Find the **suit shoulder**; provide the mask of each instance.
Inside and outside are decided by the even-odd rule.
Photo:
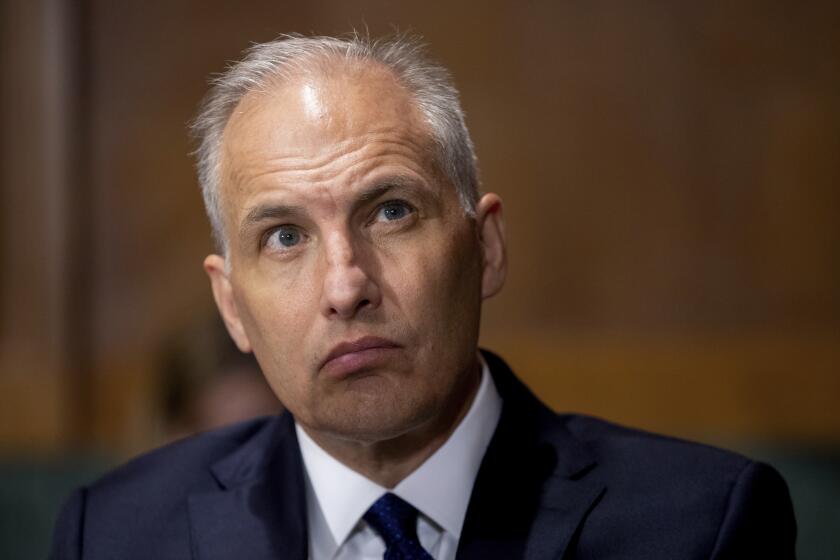
[[[187,496],[194,493],[217,490],[219,486],[211,468],[220,461],[237,453],[249,446],[260,447],[260,441],[267,442],[277,420],[270,418],[263,418],[248,421],[223,428],[188,437],[144,454],[115,469],[84,489],[86,496],[85,517],[92,526],[98,521],[108,521],[121,518],[134,519],[143,518],[154,524],[182,516]]]
[[[189,557],[190,550],[187,502],[191,494],[216,491],[220,487],[211,468],[233,457],[248,455],[253,459],[266,450],[278,423],[277,418],[264,418],[249,421],[186,438],[142,455],[117,468],[90,485],[77,491],[68,503],[57,524],[54,542],[70,542],[88,558],[118,558]]]
[[[699,555],[706,557],[753,557],[750,553],[729,555],[728,551],[759,550],[758,545],[765,542],[774,544],[760,549],[792,550],[795,537],[795,522],[786,483],[774,468],[736,453],[711,446],[625,427],[587,416],[567,415],[557,417],[568,432],[591,453],[594,464],[591,476],[597,477],[606,488],[600,506],[594,510],[588,522],[590,536],[610,533],[617,541],[625,542],[625,550],[635,550],[638,557],[685,557]],[[580,547],[599,551],[604,542],[596,538],[581,537]],[[773,527],[771,539],[761,528]],[[770,550],[770,554],[759,554],[755,557],[778,557]],[[786,551],[781,557],[791,557]],[[654,554],[654,550],[668,554]]]
[[[702,510],[714,511],[714,517],[725,509],[736,483],[744,474],[759,471],[769,471],[778,476],[772,467],[758,463],[740,454],[708,445],[622,426],[589,416],[570,415],[560,417],[567,431],[591,453],[599,472],[609,483],[613,493],[625,496],[628,501],[638,498],[647,503],[658,502],[663,509],[678,505],[698,513]]]
[[[665,468],[704,471],[721,474],[726,473],[735,476],[753,461],[738,453],[709,445],[619,425],[602,419],[584,415],[562,415],[558,418],[575,438],[586,445],[599,459],[604,459],[606,463],[621,459],[625,468],[635,465],[639,468],[658,470]]]
[[[270,428],[273,418],[259,418],[187,437],[143,454],[114,469],[89,486],[89,491],[96,493],[136,486],[144,487],[152,481],[157,488],[165,487],[169,484],[178,484],[181,489],[185,480],[194,480],[193,485],[202,483],[202,476],[209,477],[211,465],[231,453]]]

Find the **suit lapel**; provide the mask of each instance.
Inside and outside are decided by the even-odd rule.
[[[594,464],[582,468],[576,472],[560,461],[558,470],[546,481],[536,514],[528,534],[523,557],[528,560],[560,560],[573,545],[575,537],[590,512],[596,508],[607,487],[599,477]],[[576,449],[577,442],[569,442],[569,446],[563,446],[564,451]]]
[[[194,556],[200,560],[229,560],[245,558],[256,560],[274,558],[305,559],[307,552],[305,501],[305,491],[302,466],[291,417],[286,413],[229,456],[213,466],[212,471],[220,486],[218,491],[191,495],[188,503]]]
[[[543,405],[513,375],[502,360],[489,353],[484,353],[504,403],[500,421],[480,468],[473,491],[458,549],[457,560],[525,558],[529,560],[561,559],[587,514],[596,506],[606,487],[599,478],[595,461],[590,451],[570,434],[557,416]]]

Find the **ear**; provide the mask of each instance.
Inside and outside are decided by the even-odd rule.
[[[243,327],[225,264],[225,260],[221,255],[211,254],[204,259],[204,268],[209,277],[215,301],[229,333],[240,351],[247,353],[253,350]]]
[[[502,200],[497,194],[489,193],[482,196],[476,207],[476,220],[483,261],[482,290],[482,299],[491,297],[500,291],[505,282],[507,266],[505,230],[502,213]]]

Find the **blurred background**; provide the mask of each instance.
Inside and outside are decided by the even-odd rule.
[[[0,123],[0,544],[0,558],[42,558],[59,503],[74,485],[88,482],[108,467],[178,436],[279,408],[249,358],[237,355],[221,330],[200,261],[212,249],[185,131],[209,79],[251,43],[289,32],[334,34],[367,27],[373,35],[410,30],[426,38],[432,53],[454,73],[481,162],[483,189],[500,193],[506,203],[511,269],[506,290],[484,308],[482,344],[505,357],[526,382],[557,410],[585,412],[635,426],[732,448],[773,463],[788,479],[800,524],[800,558],[840,558],[840,59],[840,4],[835,2],[507,1],[456,2],[319,0],[306,2],[4,0],[0,5]]]

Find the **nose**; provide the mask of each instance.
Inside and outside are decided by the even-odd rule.
[[[365,254],[357,249],[349,235],[337,232],[330,235],[326,240],[325,247],[326,267],[324,275],[321,308],[323,314],[329,319],[352,319],[360,313],[374,309],[381,304],[381,292],[369,269],[372,265],[369,258],[365,258]]]

